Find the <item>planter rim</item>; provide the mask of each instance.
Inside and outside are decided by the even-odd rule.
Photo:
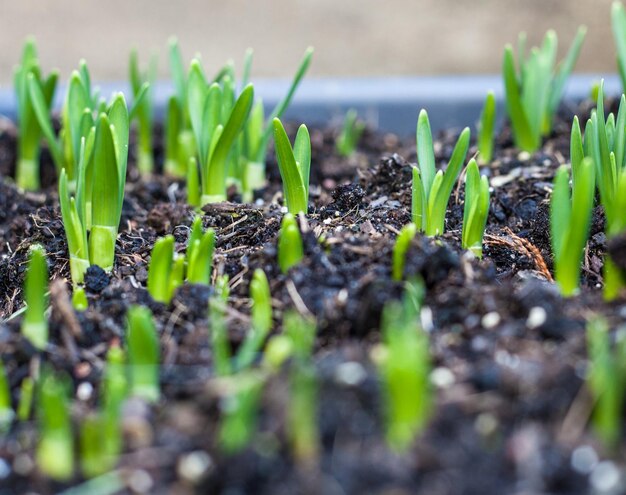
[[[337,122],[349,108],[355,108],[370,126],[383,131],[394,132],[403,136],[414,134],[419,109],[425,108],[429,113],[432,128],[435,132],[445,128],[473,127],[479,117],[487,90],[493,90],[498,104],[498,115],[502,117],[503,90],[501,75],[465,75],[393,77],[306,78],[300,85],[284,118],[310,124]],[[622,91],[620,78],[616,75],[586,74],[574,74],[569,79],[565,90],[564,101],[581,101],[589,95],[592,84],[604,77],[606,95],[617,95]],[[254,81],[256,94],[261,98],[270,111],[284,94],[289,84],[289,79],[259,78]],[[173,92],[172,82],[158,81],[155,85],[155,110],[157,119],[161,118],[168,99]],[[15,97],[12,88],[2,88],[0,92],[0,114],[14,121],[16,113]],[[94,85],[99,86],[104,96],[119,90],[129,95],[129,85],[125,82],[104,82]],[[65,88],[61,86],[55,97],[55,107],[60,108]]]

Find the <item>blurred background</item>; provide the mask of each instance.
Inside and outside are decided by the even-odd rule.
[[[579,24],[586,24],[589,31],[575,72],[616,73],[615,50],[610,27],[610,0],[421,0],[417,1],[381,0],[176,0],[86,0],[0,0],[0,86],[10,85],[13,68],[19,57],[24,38],[32,33],[37,39],[42,67],[59,68],[64,79],[82,58],[87,59],[94,80],[118,80],[127,78],[127,57],[130,49],[136,46],[144,63],[152,52],[159,56],[159,75],[168,76],[166,49],[168,36],[176,35],[187,60],[200,52],[208,73],[215,71],[228,59],[234,59],[239,68],[246,47],[254,47],[253,76],[289,77],[295,69],[306,47],[312,45],[317,49],[309,76],[370,76],[499,73],[503,44],[514,41],[521,30],[528,32],[529,44],[538,44],[547,29],[554,28],[560,37],[559,54],[566,52]]]

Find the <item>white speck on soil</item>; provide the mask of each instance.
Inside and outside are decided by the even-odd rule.
[[[530,329],[535,329],[539,327],[545,323],[547,319],[547,312],[542,306],[536,306],[531,308],[526,322],[526,326]]]
[[[181,457],[178,463],[177,470],[180,477],[193,484],[196,484],[200,482],[213,466],[213,460],[205,451],[195,451]]]
[[[93,393],[93,385],[88,382],[83,382],[78,385],[76,393],[77,398],[82,401],[88,401],[91,397]]]
[[[580,473],[585,474],[591,473],[598,463],[599,459],[597,454],[593,448],[588,445],[577,447],[572,453],[571,458],[571,465],[573,469]]]
[[[490,312],[485,314],[482,318],[481,322],[482,326],[486,329],[491,329],[496,327],[501,321],[501,317],[499,313],[495,312]]]
[[[134,491],[138,493],[148,493],[152,488],[154,483],[152,478],[149,473],[144,470],[134,470],[129,477],[128,482],[129,487]]]
[[[448,388],[455,383],[455,379],[454,375],[451,370],[445,367],[436,367],[432,372],[430,376],[431,383],[437,387],[443,389]]]
[[[604,493],[618,493],[617,489],[620,487],[620,479],[621,475],[619,470],[613,462],[609,461],[601,461],[595,468],[591,474],[590,479],[592,487],[599,492]]]
[[[350,386],[355,386],[363,382],[367,377],[367,372],[359,362],[346,362],[337,366],[335,372],[335,380],[339,383]]]

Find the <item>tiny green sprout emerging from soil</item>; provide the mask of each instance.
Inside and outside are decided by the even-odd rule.
[[[154,172],[154,162],[152,142],[153,122],[153,86],[156,79],[156,56],[151,57],[148,69],[143,73],[140,68],[137,51],[133,50],[130,55],[129,62],[129,78],[134,100],[134,111],[133,115],[137,123],[137,137],[136,150],[137,164],[139,171],[143,174],[148,174]]]
[[[489,182],[486,176],[481,177],[477,163],[475,159],[471,159],[466,169],[465,190],[465,198],[462,233],[462,248],[467,249],[474,253],[478,258],[482,258],[482,244],[489,211]]]
[[[8,430],[15,415],[12,406],[10,388],[6,373],[5,367],[1,359],[0,361],[0,435],[4,434]]]
[[[281,224],[281,228],[279,232],[277,249],[278,257],[278,263],[282,273],[287,273],[290,268],[300,263],[304,257],[304,250],[302,237],[296,219],[291,213],[287,213],[283,218]]]
[[[27,421],[30,417],[33,401],[35,385],[34,381],[29,375],[22,380],[20,387],[20,395],[17,410],[17,417],[19,421]]]
[[[130,395],[152,402],[158,401],[160,396],[159,371],[160,357],[160,348],[158,336],[150,310],[146,307],[138,306],[132,306],[128,311],[127,335],[126,335],[129,371],[130,372],[129,387]]]
[[[604,209],[606,220],[606,235],[609,242],[616,236],[626,231],[626,217],[623,213],[626,209],[626,174],[624,170],[626,163],[626,97],[622,95],[616,120],[612,113],[605,121],[603,84],[601,80],[599,89],[596,110],[587,122],[585,129],[583,147],[584,155],[592,158],[596,171],[595,175],[601,203]],[[615,298],[626,285],[626,274],[612,261],[610,254],[605,257],[604,268],[604,294],[606,299],[611,300]],[[577,181],[577,170],[573,168],[573,181]]]
[[[316,323],[312,319],[306,318],[295,312],[286,312],[283,320],[284,334],[290,339],[293,359],[290,375],[290,395],[287,414],[287,431],[293,455],[297,462],[306,465],[316,462],[320,451],[316,404],[317,398],[317,379],[311,357],[316,333]]]
[[[412,220],[419,231],[423,232],[428,236],[434,236],[443,234],[445,227],[445,216],[449,199],[455,183],[462,169],[469,145],[470,131],[467,127],[460,134],[445,172],[440,170],[436,172],[432,135],[428,116],[425,110],[421,110],[418,120],[416,133],[418,166],[413,168],[412,199]]]
[[[213,352],[213,362],[215,374],[219,376],[231,375],[233,369],[231,361],[232,354],[228,337],[228,329],[226,321],[226,316],[228,300],[230,295],[229,280],[228,275],[222,275],[217,278],[215,286],[215,292],[209,301],[210,333]]]
[[[248,368],[254,361],[258,353],[262,347],[269,332],[272,326],[272,310],[270,289],[268,281],[264,271],[260,269],[256,269],[253,275],[250,285],[250,297],[252,301],[251,314],[251,323],[250,328],[238,352],[236,359],[236,369],[241,370]]]
[[[409,223],[402,228],[396,239],[393,250],[392,257],[392,278],[396,281],[402,281],[403,279],[406,255],[411,243],[417,232],[417,226],[413,223]]]
[[[384,308],[381,324],[382,337],[385,351],[380,361],[379,366],[385,396],[387,425],[387,441],[394,450],[401,452],[409,448],[416,435],[424,426],[429,416],[432,402],[429,382],[430,362],[428,335],[420,328],[419,317],[422,290],[418,287],[410,287],[405,294],[404,301],[388,303]]]
[[[61,173],[59,184],[59,198],[63,223],[65,228],[70,256],[70,269],[74,286],[82,283],[85,271],[91,265],[98,265],[106,271],[111,271],[114,263],[115,248],[124,195],[128,153],[129,127],[129,115],[123,95],[118,94],[94,122],[90,111],[84,112],[81,126],[88,130],[83,132],[80,144],[77,177],[74,194],[70,191],[69,178],[65,169]]]
[[[557,34],[553,31],[547,31],[541,47],[533,47],[527,55],[526,50],[526,37],[523,32],[518,39],[518,56],[517,69],[513,48],[510,44],[505,47],[502,67],[506,101],[506,110],[511,123],[515,145],[520,149],[529,152],[535,152],[541,145],[542,137],[550,133],[554,117],[561,99],[566,82],[574,67],[586,34],[586,28],[581,26],[565,58],[555,70],[557,46]]]
[[[187,282],[208,285],[210,283],[213,254],[215,246],[215,231],[210,228],[203,232],[201,219],[198,216],[193,223],[187,249]]]
[[[562,294],[569,297],[578,291],[584,251],[588,238],[592,216],[595,191],[595,175],[593,161],[589,158],[583,158],[583,147],[580,129],[577,117],[572,124],[571,139],[571,158],[573,174],[572,189],[571,195],[569,183],[570,175],[567,167],[561,165],[554,179],[554,186],[550,204],[551,238],[555,269],[555,278]]]
[[[299,127],[294,144],[293,149],[284,128],[280,120],[276,117],[273,122],[276,154],[277,161],[283,185],[283,192],[286,206],[289,212],[294,215],[301,213],[308,214],[309,183],[311,158],[311,146],[309,133],[307,127],[303,124]]]
[[[493,156],[494,140],[494,134],[496,115],[496,103],[494,91],[489,91],[486,96],[478,127],[477,147],[479,152],[478,159],[481,164],[487,164],[491,162]]]
[[[126,361],[124,351],[117,345],[112,345],[107,353],[107,361],[102,383],[101,396],[104,438],[100,449],[102,450],[101,463],[108,470],[114,466],[122,449],[122,434],[120,413],[122,404],[128,393],[128,380],[126,372]]]
[[[14,85],[17,102],[17,118],[20,131],[18,137],[16,173],[16,182],[19,187],[26,190],[38,190],[40,186],[40,168],[39,159],[42,130],[38,122],[29,86],[36,86],[43,99],[43,104],[49,113],[53,100],[59,74],[54,70],[47,78],[43,76],[39,63],[36,46],[34,39],[30,39],[25,42],[21,62],[14,70]]]
[[[359,140],[365,128],[365,123],[359,120],[356,110],[350,108],[345,116],[341,130],[336,140],[335,145],[337,152],[340,156],[347,157],[353,154],[356,149]]]
[[[183,274],[174,268],[180,258],[174,258],[174,238],[171,234],[161,238],[156,241],[152,250],[148,273],[147,287],[148,291],[154,300],[163,303],[169,303],[175,290],[183,282]]]
[[[229,155],[239,141],[239,137],[249,116],[254,97],[253,85],[248,85],[243,89],[238,98],[235,98],[234,80],[226,73],[220,83],[216,82],[209,84],[198,60],[194,59],[191,64],[187,81],[186,103],[195,140],[198,162],[200,167],[201,201],[202,205],[226,200],[226,190]]]
[[[56,480],[68,480],[73,476],[74,468],[74,448],[69,409],[69,382],[64,375],[55,375],[47,370],[38,385],[37,406],[37,416],[39,424],[39,443],[37,449],[37,464],[40,470],[50,477]]]
[[[30,249],[29,262],[24,284],[24,299],[26,307],[21,326],[22,335],[28,339],[33,346],[41,350],[47,346],[48,342],[48,322],[44,313],[47,307],[48,301],[47,293],[48,291],[48,271],[43,247],[39,245],[33,245]]]
[[[587,322],[587,334],[588,356],[590,367],[587,380],[587,385],[594,398],[595,405],[593,417],[593,426],[600,439],[609,447],[614,447],[621,437],[622,423],[622,413],[626,389],[626,330],[622,329],[617,332],[614,349],[611,350],[609,338],[609,330],[607,321],[601,317],[594,317]]]

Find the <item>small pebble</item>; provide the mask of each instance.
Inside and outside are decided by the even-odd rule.
[[[591,446],[585,445],[577,448],[572,452],[571,459],[571,465],[574,470],[585,475],[591,473],[598,463],[599,459],[597,454]]]
[[[11,472],[11,468],[9,464],[3,459],[0,458],[0,479],[4,479],[8,477],[9,476]]]
[[[591,484],[594,489],[600,492],[612,492],[616,490],[620,481],[620,472],[614,463],[610,461],[601,461],[593,470],[590,477]]]
[[[496,312],[490,312],[485,314],[482,318],[481,322],[482,326],[486,329],[493,329],[499,324],[501,320],[501,316]]]
[[[128,479],[128,485],[130,489],[138,493],[148,493],[152,488],[154,483],[152,478],[149,473],[144,470],[134,470],[130,475]]]
[[[482,413],[477,416],[474,425],[475,430],[481,435],[485,437],[489,436],[496,432],[498,427],[498,422],[497,418],[493,415],[489,413]]]
[[[451,370],[445,367],[436,367],[432,372],[430,376],[431,383],[437,387],[443,389],[448,388],[455,383],[455,379],[454,375]]]
[[[77,398],[82,401],[87,401],[91,398],[93,391],[93,386],[88,382],[83,382],[78,385],[76,393]]]
[[[543,307],[539,306],[535,306],[530,309],[528,317],[526,323],[527,328],[531,329],[535,329],[541,326],[546,322],[547,318],[547,312]]]
[[[350,386],[356,386],[363,382],[367,377],[367,372],[360,363],[352,361],[340,364],[335,371],[335,380],[339,383]]]
[[[425,305],[421,310],[420,314],[420,318],[422,327],[425,331],[429,333],[434,330],[433,315],[431,308]]]
[[[195,451],[181,457],[177,465],[177,470],[179,477],[195,485],[199,483],[213,466],[213,462],[210,456],[205,451]]]

